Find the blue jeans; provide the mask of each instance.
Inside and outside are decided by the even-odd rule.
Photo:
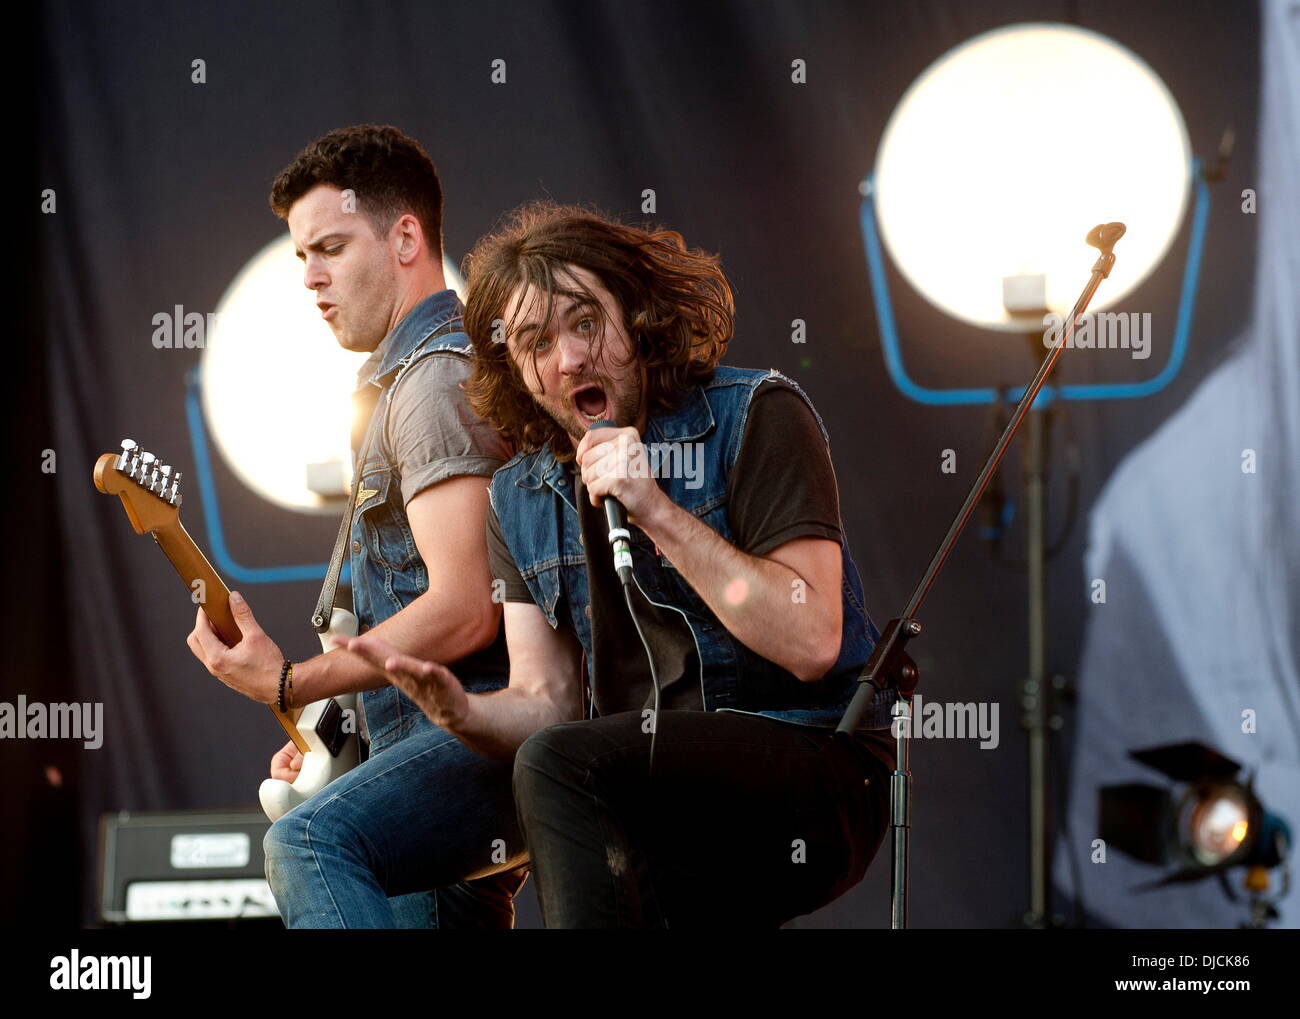
[[[527,857],[517,823],[511,788],[512,763],[481,757],[420,715],[404,735],[274,823],[264,841],[267,878],[288,928],[511,928],[514,920],[513,898],[528,877]]]

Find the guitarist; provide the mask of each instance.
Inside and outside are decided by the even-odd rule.
[[[505,686],[509,675],[499,606],[492,597],[485,533],[489,478],[511,452],[499,435],[470,410],[460,385],[472,372],[471,345],[459,322],[464,309],[442,274],[442,190],[435,166],[419,144],[393,127],[359,126],[332,131],[303,150],[272,184],[270,207],[288,224],[309,290],[342,348],[370,353],[358,376],[354,461],[361,478],[348,545],[355,612],[362,629],[415,656],[453,662],[467,687],[483,694]],[[265,841],[267,878],[288,927],[512,927],[513,897],[528,876],[512,798],[510,763],[479,756],[429,720],[379,669],[338,648],[293,666],[285,698],[291,706],[360,690],[371,757],[274,823]],[[247,601],[232,591],[230,605],[244,639],[227,649],[201,609],[187,644],[212,675],[254,701],[275,704],[287,666],[278,646],[259,626]],[[303,757],[290,742],[271,761],[271,777],[293,782]]]

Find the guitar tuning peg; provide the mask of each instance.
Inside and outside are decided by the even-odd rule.
[[[181,501],[180,488],[180,483],[183,471],[174,471],[172,478],[170,492],[166,494],[167,501],[174,506],[179,507]]]
[[[134,454],[138,448],[136,443],[130,439],[124,439],[121,443],[121,449],[116,466],[117,470],[125,472]]]
[[[172,469],[170,465],[163,465],[158,468],[156,475],[157,483],[150,486],[151,491],[163,498],[166,498]]]
[[[147,451],[142,451],[138,461],[138,470],[134,477],[137,483],[147,488],[150,483],[150,475],[152,474],[157,458],[151,453]]]

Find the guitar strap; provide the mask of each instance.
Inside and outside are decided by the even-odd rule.
[[[357,499],[361,484],[365,457],[369,449],[368,441],[364,448],[359,451],[354,466],[354,478],[347,508],[343,516],[322,588],[310,622],[318,635],[328,631],[335,603],[338,583],[356,510]],[[461,319],[457,318],[427,336],[421,347],[436,337],[464,330]],[[374,429],[368,427],[367,432],[373,435]],[[387,405],[385,401],[383,413],[387,414]]]

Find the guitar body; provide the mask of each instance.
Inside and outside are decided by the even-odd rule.
[[[227,646],[234,646],[243,638],[229,606],[229,590],[179,522],[181,476],[127,439],[120,454],[105,453],[97,461],[93,479],[99,492],[118,496],[136,533],[151,535]],[[347,695],[324,699],[293,712],[281,712],[273,704],[270,709],[285,732],[304,756],[301,772],[293,783],[268,778],[258,791],[262,807],[272,822],[358,764],[356,695]],[[335,639],[357,635],[357,620],[351,612],[335,608],[329,630],[320,636],[323,650],[330,650]]]
[[[271,778],[264,780],[259,789],[259,800],[266,815],[273,822],[357,765],[359,753],[356,726],[357,698],[355,694],[347,694],[311,703],[303,708],[296,721],[298,729],[309,745],[310,751],[304,754],[301,771],[293,783]],[[336,607],[332,613],[330,630],[320,636],[323,651],[331,650],[334,639],[357,636],[357,619],[352,613]],[[336,731],[328,714],[334,713],[330,705],[335,705],[350,722],[341,749],[335,755],[319,730],[327,732]]]

